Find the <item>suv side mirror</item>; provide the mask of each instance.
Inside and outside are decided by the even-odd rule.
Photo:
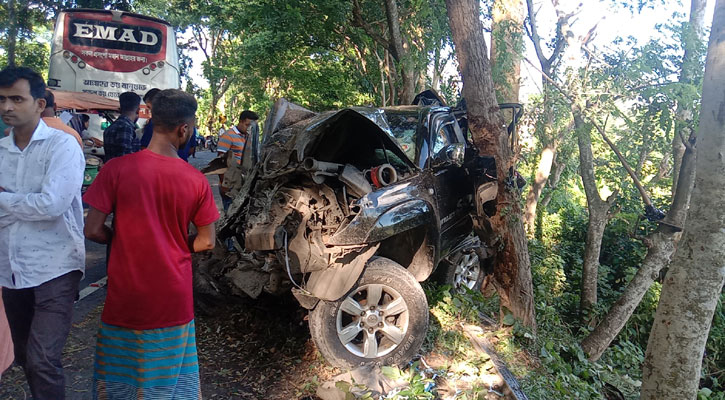
[[[443,148],[436,156],[438,164],[455,165],[459,167],[463,167],[465,156],[465,143],[452,143]]]

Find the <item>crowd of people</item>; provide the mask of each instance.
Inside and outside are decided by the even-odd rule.
[[[107,265],[108,288],[96,344],[92,389],[93,399],[201,398],[193,309],[191,253],[209,250],[215,246],[215,223],[220,216],[207,178],[185,161],[193,151],[196,140],[196,99],[177,89],[152,89],[142,98],[152,113],[140,139],[136,134],[141,97],[132,91],[119,95],[120,115],[103,133],[105,163],[91,186],[81,195],[85,163],[80,134],[57,118],[54,99],[38,72],[22,67],[9,67],[0,71],[0,117],[8,127],[6,136],[0,138],[0,285],[2,292],[0,307],[0,375],[13,360],[23,369],[34,400],[65,399],[65,382],[60,356],[70,330],[73,307],[85,269],[85,239],[109,245]],[[248,126],[259,117],[251,111],[244,111],[237,124],[219,137],[218,154],[229,153],[240,164],[246,144]],[[219,188],[225,210],[231,202],[222,175]],[[88,212],[84,220],[84,202]]]

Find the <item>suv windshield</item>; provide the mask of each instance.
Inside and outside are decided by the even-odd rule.
[[[394,111],[386,110],[385,113],[392,135],[397,141],[407,156],[411,161],[415,161],[416,149],[416,133],[418,125],[418,111]]]

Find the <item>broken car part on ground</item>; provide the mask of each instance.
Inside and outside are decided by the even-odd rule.
[[[369,364],[405,364],[418,352],[426,334],[429,308],[420,283],[435,273],[459,290],[478,289],[491,262],[491,254],[472,233],[474,218],[479,234],[483,232],[497,192],[494,158],[479,156],[466,139],[465,111],[442,106],[430,97],[418,96],[417,105],[382,108],[356,107],[317,114],[281,99],[277,102],[266,120],[260,146],[256,144],[257,135],[252,134],[241,167],[231,164],[225,175],[225,186],[230,187],[234,201],[218,229],[221,241],[232,239],[237,252],[229,252],[221,245],[210,255],[196,257],[195,290],[200,293],[245,295],[256,299],[262,292],[278,294],[291,290],[302,306],[310,310],[309,321],[311,335],[321,353],[333,365],[346,368]],[[493,233],[481,235],[490,248]],[[210,164],[207,173],[220,170]]]

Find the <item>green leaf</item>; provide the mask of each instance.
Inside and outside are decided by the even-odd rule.
[[[345,393],[350,393],[351,386],[350,383],[343,381],[336,381],[335,384],[336,388]]]
[[[389,366],[382,366],[381,370],[384,376],[388,377],[390,379],[396,380],[400,378],[401,376],[401,372],[398,368]]]

